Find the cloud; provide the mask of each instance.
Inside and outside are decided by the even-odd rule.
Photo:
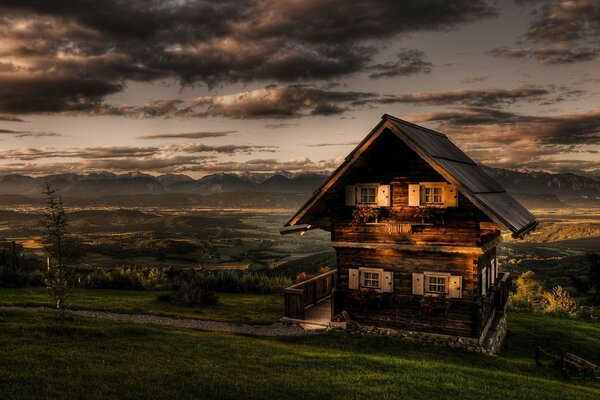
[[[489,79],[489,76],[476,76],[474,77],[468,77],[460,80],[460,83],[464,84],[468,84],[480,82]]]
[[[321,172],[331,170],[337,167],[343,160],[327,160],[313,161],[309,158],[300,158],[298,159],[284,160],[284,161],[273,159],[251,159],[243,162],[233,161],[213,161],[209,160],[192,165],[184,165],[177,168],[177,172],[204,172],[208,173],[217,172],[278,172],[282,171],[295,172]]]
[[[141,82],[174,79],[183,85],[204,84],[210,87],[237,82],[294,82],[310,80],[330,80],[368,70],[381,49],[391,40],[414,32],[448,30],[467,23],[496,15],[496,9],[484,0],[426,0],[384,1],[358,0],[349,5],[346,0],[308,0],[301,2],[290,0],[225,0],[217,3],[203,0],[176,1],[142,0],[71,1],[57,0],[50,2],[6,0],[0,4],[0,39],[2,43],[0,77],[0,112],[9,114],[46,113],[97,109],[106,96],[120,92],[132,81]],[[383,76],[404,73],[402,55],[397,64],[383,65],[374,73]],[[322,115],[336,111],[321,104],[316,111]]]
[[[511,89],[506,89],[494,88],[470,90],[463,89],[441,92],[421,93],[417,93],[395,96],[383,96],[376,101],[383,104],[400,103],[408,103],[428,105],[450,105],[457,104],[489,107],[500,104],[508,104],[520,101],[535,101],[541,99],[542,97],[550,94],[550,90],[537,86],[530,85]]]
[[[28,122],[18,117],[4,115],[0,115],[0,121],[13,122]]]
[[[208,131],[193,132],[181,133],[171,133],[155,134],[139,136],[136,138],[141,139],[200,139],[205,138],[224,137],[238,132],[234,130],[230,130],[228,131],[216,131],[212,132]]]
[[[269,123],[271,124],[266,124],[265,123],[264,128],[269,129],[281,129],[294,126],[298,126],[298,124],[290,123]]]
[[[360,141],[345,141],[347,142],[331,143],[323,143],[309,144],[305,144],[306,147],[320,147],[341,146],[354,146],[360,143],[358,142]]]
[[[168,118],[196,118],[219,117],[238,119],[291,119],[312,116],[323,116],[344,114],[349,111],[385,104],[408,103],[424,105],[457,105],[494,106],[501,104],[511,104],[523,101],[542,101],[554,103],[578,94],[574,91],[566,92],[562,88],[528,85],[510,89],[493,88],[472,90],[461,89],[450,91],[423,93],[414,93],[402,95],[390,95],[367,92],[330,90],[314,85],[293,85],[285,86],[269,85],[264,88],[226,95],[203,96],[191,99],[159,100],[139,106],[102,105],[86,113],[90,115],[119,115],[135,118],[161,117]],[[275,129],[291,125],[267,124],[264,128]]]
[[[147,147],[114,146],[112,147],[94,147],[63,149],[45,148],[27,148],[0,150],[0,158],[7,160],[17,160],[28,161],[55,158],[78,158],[84,160],[106,160],[123,159],[128,158],[132,160],[137,160],[153,158],[170,158],[184,154],[217,153],[230,155],[237,154],[250,154],[254,152],[271,152],[278,147],[272,146],[238,145],[229,145],[211,146],[200,144],[184,144],[182,145],[171,145]]]
[[[552,47],[554,48],[540,48],[536,49],[526,48],[515,48],[503,47],[492,50],[490,53],[496,57],[511,59],[526,58],[534,59],[541,65],[548,65],[569,64],[577,62],[591,61],[598,57],[598,50],[592,50],[584,48],[574,49]]]
[[[56,137],[63,136],[62,134],[51,132],[44,132],[22,131],[18,131],[6,129],[0,129],[0,135],[10,135],[17,138],[30,137]]]
[[[534,19],[527,32],[527,37],[535,41],[546,42],[571,42],[580,40],[585,41],[593,41],[600,38],[600,3],[596,0],[555,0],[541,3],[540,7],[536,10]],[[536,2],[526,1],[522,3],[540,3]]]
[[[407,76],[420,73],[431,73],[433,64],[424,60],[425,56],[425,53],[419,50],[411,49],[406,49],[397,54],[398,61],[381,64],[377,64],[369,67],[368,69],[375,71],[368,76],[375,79],[380,78],[388,78],[402,76]]]
[[[420,123],[427,122],[436,123],[435,128],[447,134],[473,157],[484,164],[508,167],[525,167],[536,168],[546,163],[549,168],[570,156],[579,155],[579,159],[588,162],[580,156],[584,153],[595,154],[600,146],[600,111],[552,116],[539,116],[525,115],[493,109],[476,107],[459,107],[449,112],[436,112],[404,116],[408,120]]]

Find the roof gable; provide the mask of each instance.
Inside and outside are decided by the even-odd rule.
[[[537,225],[535,218],[527,209],[506,192],[504,188],[488,175],[469,157],[463,152],[443,134],[402,120],[389,115],[385,114],[380,122],[354,150],[347,156],[345,160],[313,194],[308,200],[284,226],[292,226],[302,223],[303,218],[309,215],[315,208],[326,193],[349,172],[350,168],[386,129],[390,130],[449,182],[456,186],[462,194],[472,202],[493,221],[509,230],[517,237],[521,237]]]

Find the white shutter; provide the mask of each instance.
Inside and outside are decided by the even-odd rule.
[[[356,189],[354,185],[347,185],[345,189],[345,205],[348,206],[355,206],[356,204]]]
[[[424,291],[424,274],[420,273],[413,273],[412,276],[412,293],[416,295],[423,295]]]
[[[492,258],[491,263],[491,272],[490,285],[492,285],[495,283],[497,274],[497,263],[495,258]]]
[[[393,272],[383,272],[383,279],[382,292],[387,293],[393,293]]]
[[[420,205],[420,186],[417,184],[409,184],[408,187],[408,205],[411,206],[415,206],[415,207]]]
[[[349,289],[358,289],[359,287],[359,270],[357,269],[349,269]]]
[[[481,292],[482,296],[486,294],[487,290],[487,275],[488,271],[487,270],[487,265],[486,267],[482,269],[481,278]]]
[[[460,276],[450,276],[449,279],[449,297],[452,298],[462,298],[462,277]]]
[[[391,199],[390,192],[391,189],[390,185],[379,185],[378,187],[377,202],[379,207],[389,207],[391,203],[390,200]]]
[[[457,207],[458,205],[458,192],[455,186],[451,185],[447,185],[445,188],[445,205],[448,207]]]

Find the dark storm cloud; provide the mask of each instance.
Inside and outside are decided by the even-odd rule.
[[[402,76],[406,76],[421,73],[430,73],[432,69],[433,64],[425,60],[425,53],[421,51],[412,49],[406,49],[397,54],[398,61],[381,64],[377,64],[369,67],[369,70],[376,71],[368,76],[375,79],[380,78],[388,78]]]
[[[492,50],[491,54],[497,57],[512,59],[523,58],[528,58],[535,59],[541,65],[547,65],[568,64],[577,62],[590,61],[598,58],[599,50],[592,50],[584,48],[575,49],[563,48],[539,48],[535,49],[529,48],[515,48],[503,47]]]
[[[524,86],[516,88],[510,89],[491,88],[487,89],[467,90],[465,89],[441,92],[421,93],[417,93],[395,96],[383,96],[375,102],[384,104],[401,103],[408,103],[428,105],[468,105],[488,107],[500,104],[508,104],[520,101],[534,101],[550,94],[548,89],[536,86]]]
[[[484,0],[390,0],[380,1],[310,0],[299,2],[290,0],[186,1],[131,0],[79,1],[56,0],[51,2],[27,0],[5,0],[0,5],[0,39],[7,41],[0,55],[0,86],[4,89],[0,95],[0,113],[30,113],[87,110],[97,109],[105,96],[121,91],[129,81],[151,81],[161,79],[175,79],[184,85],[202,83],[211,86],[235,82],[320,80],[331,79],[366,70],[385,41],[416,31],[444,30],[494,15],[496,10]],[[383,65],[373,74],[392,75],[428,67],[408,58],[416,65],[404,70],[402,58],[395,64]],[[333,104],[320,104],[312,111],[321,115],[339,112]],[[114,113],[127,111],[115,108]]]
[[[18,131],[6,129],[0,129],[0,135],[9,135],[17,138],[30,137],[56,137],[63,136],[62,134],[51,132],[44,132],[22,131]]]
[[[216,131],[212,132],[208,131],[193,132],[179,133],[169,133],[157,134],[138,136],[137,139],[200,139],[205,138],[224,137],[238,132],[234,130],[228,131]]]

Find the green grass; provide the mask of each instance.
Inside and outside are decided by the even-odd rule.
[[[164,291],[137,291],[90,289],[75,289],[72,293],[68,304],[68,308],[107,311],[121,313],[139,313],[178,318],[188,318],[245,323],[258,324],[269,324],[275,322],[283,315],[283,297],[278,295],[242,294],[219,293],[219,304],[215,306],[184,307],[157,300],[160,294],[169,293]],[[53,303],[45,288],[24,288],[12,289],[0,288],[0,305],[9,306],[41,306],[52,307]]]
[[[598,356],[598,326],[528,314],[511,314],[507,350],[495,357],[444,348],[424,346],[389,337],[369,337],[336,332],[281,339],[252,337],[79,318],[70,319],[65,330],[57,329],[50,314],[0,310],[0,392],[5,399],[49,398],[189,399],[373,399],[561,399],[600,399],[600,385],[593,383],[578,384],[561,380],[551,367],[535,367],[529,347],[537,336],[570,346],[579,354],[591,359]]]

